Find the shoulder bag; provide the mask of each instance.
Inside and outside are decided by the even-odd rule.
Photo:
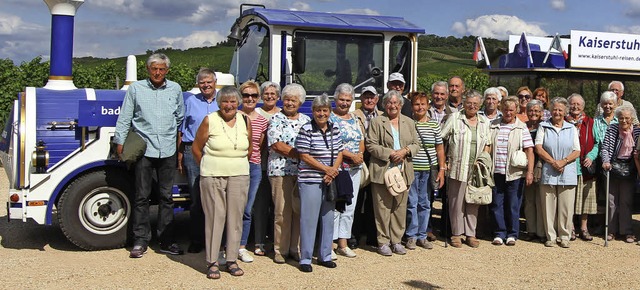
[[[488,169],[484,166],[475,161],[475,165],[470,173],[466,188],[465,197],[465,202],[471,204],[484,205],[489,205],[492,201],[492,189],[486,182],[486,177],[490,174]]]
[[[519,145],[518,150],[517,150],[511,154],[510,159],[510,164],[512,167],[519,168],[526,168],[528,164],[528,160],[525,152],[523,151],[522,146],[522,133],[519,141]]]
[[[347,201],[349,204],[351,200],[350,198],[343,198],[349,196],[353,197],[353,183],[350,176],[349,171],[345,171],[341,163],[340,168],[343,169],[339,171],[338,174],[330,184],[329,187],[329,194],[327,194],[326,199],[328,201],[334,201],[338,200]],[[329,142],[331,143],[331,166],[333,166],[334,160],[333,139],[332,132],[334,128],[330,127],[330,138]]]
[[[384,178],[385,184],[389,193],[393,196],[397,196],[405,192],[408,188],[405,180],[400,169],[396,166],[393,166],[387,170],[384,174]]]

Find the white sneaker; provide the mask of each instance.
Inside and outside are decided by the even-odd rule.
[[[337,256],[335,250],[332,250],[331,255],[331,259],[333,260],[337,260]]]
[[[513,237],[508,237],[506,241],[506,245],[510,246],[514,246],[516,243],[516,239]]]
[[[219,265],[223,265],[226,264],[226,256],[225,251],[219,251],[218,259],[218,263]]]
[[[253,262],[254,260],[250,253],[246,248],[241,248],[243,249],[239,249],[238,257],[242,262],[249,263]]]
[[[348,247],[344,247],[346,248],[337,248],[335,252],[338,254],[351,258],[355,257],[357,256],[355,252]]]
[[[493,245],[503,245],[503,243],[504,243],[502,238],[498,237],[495,237],[492,242]]]

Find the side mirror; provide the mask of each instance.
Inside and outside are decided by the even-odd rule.
[[[293,42],[292,51],[292,65],[294,74],[301,74],[305,72],[306,66],[306,42],[304,38],[295,38]]]

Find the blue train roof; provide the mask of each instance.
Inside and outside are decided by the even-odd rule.
[[[401,17],[370,15],[338,14],[336,13],[314,12],[282,10],[258,8],[253,8],[244,11],[242,16],[255,15],[260,17],[265,20],[267,24],[272,25],[292,26],[302,28],[321,28],[360,31],[393,32],[400,32],[424,34],[425,30],[407,21]]]

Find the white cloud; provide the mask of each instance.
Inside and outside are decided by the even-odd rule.
[[[27,22],[17,16],[0,12],[0,56],[3,58],[8,58],[17,62],[28,61],[39,55],[48,55],[50,45],[46,40],[50,39],[48,28],[37,24]]]
[[[361,9],[357,9],[353,8],[355,9],[347,9],[335,12],[338,13],[351,14],[370,15],[380,15],[380,13],[378,11],[367,8]]]
[[[611,26],[606,26],[605,29],[608,32],[618,33],[635,34],[640,34],[640,26],[637,25],[628,27],[609,25]]]
[[[43,32],[47,29],[40,25],[23,21],[20,17],[13,15],[0,12],[0,35],[12,35],[27,34],[35,32]]]
[[[562,11],[566,9],[566,5],[565,0],[550,0],[551,7],[555,10],[557,10]]]
[[[176,49],[186,49],[195,47],[212,46],[216,45],[216,43],[220,42],[226,39],[226,36],[224,36],[217,31],[195,31],[188,36],[182,37],[162,37],[156,40],[150,41],[149,40],[149,44],[156,46],[156,48],[160,48],[169,47]]]
[[[627,16],[632,17],[640,17],[640,0],[623,0],[622,2],[627,4],[629,5],[629,9],[622,9],[626,11],[623,13]]]
[[[291,10],[304,11],[309,11],[311,10],[311,6],[307,3],[298,1],[292,4]]]
[[[478,17],[475,19],[467,19],[465,23],[459,22],[454,23],[450,29],[459,35],[473,35],[501,39],[507,39],[509,35],[520,34],[524,32],[532,36],[545,36],[549,34],[540,27],[540,24],[532,23],[528,23],[516,16],[502,15],[494,14],[496,15],[486,15]]]

